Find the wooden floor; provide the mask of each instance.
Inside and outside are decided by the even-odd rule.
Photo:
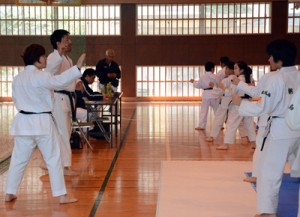
[[[208,161],[251,161],[253,152],[249,145],[241,145],[239,139],[226,151],[216,151],[216,144],[207,144],[204,137],[209,133],[213,115],[210,113],[206,132],[193,130],[197,126],[200,104],[196,102],[169,102],[135,103],[123,102],[122,113],[122,126],[118,137],[114,138],[117,145],[111,149],[105,140],[90,139],[95,150],[91,151],[86,148],[73,151],[73,169],[78,172],[80,176],[65,177],[69,194],[79,198],[79,202],[67,205],[59,205],[56,197],[52,199],[48,175],[40,169],[41,159],[39,152],[34,153],[25,173],[18,195],[18,200],[13,203],[4,203],[4,192],[7,174],[6,169],[8,163],[4,161],[1,166],[0,184],[1,188],[0,201],[0,216],[19,217],[23,216],[50,217],[140,217],[154,217],[156,213],[157,197],[160,175],[161,162],[165,160]],[[0,134],[1,147],[5,147],[8,153],[11,148],[12,139],[8,135],[9,124],[14,113],[13,105],[0,104],[1,112],[1,126],[2,130]]]

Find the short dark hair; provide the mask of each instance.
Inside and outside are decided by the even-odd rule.
[[[279,39],[281,40],[277,40],[273,41],[267,45],[266,50],[268,55],[272,56],[275,62],[282,61],[282,66],[291,66],[295,65],[295,61],[297,54],[297,48],[295,44],[290,41],[283,39]]]
[[[206,72],[211,71],[211,68],[212,70],[215,66],[216,65],[212,62],[206,62],[205,65],[205,70]]]
[[[92,68],[87,68],[82,75],[83,79],[84,78],[87,76],[92,76],[96,74],[96,71]]]
[[[234,64],[236,64],[232,61],[229,61],[225,63],[225,67],[226,65],[228,69],[234,70]]]
[[[44,55],[46,54],[45,49],[42,45],[38,44],[32,44],[28,46],[27,46],[24,51],[22,55],[21,56],[24,62],[25,66],[29,65],[33,65],[35,62],[39,62],[39,58]]]
[[[226,56],[224,56],[220,58],[220,63],[226,64],[224,63],[229,62],[229,58]]]
[[[62,29],[57,29],[59,30],[56,30],[52,33],[50,37],[50,41],[52,45],[53,49],[57,49],[57,42],[61,42],[61,39],[66,35],[67,35],[71,34],[67,31]]]

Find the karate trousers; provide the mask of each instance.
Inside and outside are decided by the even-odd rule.
[[[63,195],[67,194],[64,178],[63,172],[63,168],[61,163],[60,154],[60,147],[59,140],[56,129],[52,129],[55,128],[51,126],[49,135],[27,136],[15,136],[14,141],[14,148],[12,154],[8,175],[6,186],[6,194],[16,194],[18,190],[22,180],[24,173],[26,167],[29,161],[32,154],[37,146],[39,149],[47,166],[49,174],[52,193],[54,197]]]

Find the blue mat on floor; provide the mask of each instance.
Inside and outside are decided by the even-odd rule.
[[[297,178],[292,178],[291,179],[290,174],[284,174],[282,183],[280,188],[279,197],[278,213],[278,217],[297,217],[298,205],[298,196],[300,180]],[[251,176],[251,173],[246,173],[247,177]],[[253,185],[256,191],[256,184],[254,183]]]

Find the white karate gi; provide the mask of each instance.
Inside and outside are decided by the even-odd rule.
[[[18,113],[13,120],[10,133],[15,138],[14,143],[14,147],[8,174],[6,189],[6,194],[16,194],[22,179],[26,165],[28,164],[30,157],[37,146],[41,152],[48,168],[53,196],[60,196],[66,194],[66,190],[60,156],[59,139],[58,131],[51,114],[26,114]],[[75,79],[81,76],[77,67],[73,67],[69,70],[61,75],[57,76],[53,76],[48,72],[40,70],[33,65],[29,65],[14,78],[12,94],[15,105],[17,110],[36,113],[45,112],[51,112],[53,108],[53,96],[51,90],[58,88],[63,88]]]
[[[265,132],[269,132],[264,145],[259,162],[260,167],[257,178],[257,208],[259,213],[276,213],[278,204],[278,195],[285,164],[289,156],[294,154],[298,151],[300,130],[292,131],[287,125],[284,119],[284,117],[290,103],[291,98],[293,94],[300,82],[299,73],[295,66],[291,67],[283,67],[276,73],[272,73],[266,81],[261,94],[261,101],[256,103],[242,100],[239,110],[240,115],[245,116],[261,116],[267,113],[270,117],[274,117],[269,121],[270,125],[270,132],[267,128]],[[295,163],[292,166],[293,169]]]
[[[214,87],[212,92],[217,95],[221,98],[219,106],[217,108],[213,122],[210,134],[210,136],[214,138],[214,139],[218,136],[225,121],[226,121],[228,109],[228,106],[231,100],[231,96],[226,96],[225,97],[224,92],[221,88],[215,87]],[[225,88],[230,88],[231,82],[232,78],[233,80],[234,75],[230,75],[226,78],[225,78],[221,81]],[[247,132],[246,131],[242,125],[240,125],[239,128],[240,133],[241,137],[247,136]]]
[[[213,89],[213,94],[218,94],[220,98],[221,96],[220,104],[217,109],[213,122],[210,135],[212,137],[215,139],[219,134],[223,125],[227,118],[228,114],[228,108],[229,104],[231,101],[231,96],[225,96],[224,92],[221,88],[215,87]],[[231,81],[235,75],[230,75],[226,78],[225,78],[221,81],[225,88],[228,89],[230,88],[232,82]],[[242,123],[239,126],[239,132],[241,137],[245,137],[247,136],[247,132]]]
[[[72,163],[72,153],[70,144],[71,126],[71,106],[69,97],[67,95],[60,93],[54,93],[54,105],[53,114],[56,121],[61,138],[61,156],[63,167],[70,167]],[[73,66],[72,60],[68,56],[61,56],[56,49],[47,57],[47,65],[46,70],[56,75],[61,73]],[[72,83],[63,89],[55,89],[58,90],[65,90],[71,92],[75,92],[76,82],[77,81],[73,81]]]
[[[293,130],[300,130],[300,89],[298,89],[294,95],[291,100],[290,105],[285,117],[286,122],[289,127]],[[300,166],[299,158],[300,156],[300,152],[299,154],[300,149],[298,149],[297,155],[295,161],[297,162],[292,169],[291,173],[294,173],[298,171],[298,174],[295,175],[299,176]],[[298,215],[296,216],[300,217],[299,206],[300,208],[300,198],[299,198],[298,209]],[[300,188],[299,190],[299,197],[300,197]]]
[[[236,133],[237,130],[242,121],[244,126],[247,131],[247,135],[250,142],[254,142],[256,139],[256,135],[253,123],[253,117],[243,117],[238,114],[238,112],[239,106],[238,106],[231,104],[229,106],[228,116],[226,125],[227,125],[224,137],[224,143],[227,144],[233,144],[235,143]],[[234,93],[239,95],[240,96],[244,96],[246,92],[237,89],[235,85],[231,84],[230,88],[225,90],[225,96],[232,96]],[[239,79],[244,82],[245,82],[245,76],[240,74]]]
[[[258,129],[256,137],[256,148],[253,155],[253,162],[252,177],[257,177],[259,166],[259,160],[261,151],[261,147],[263,140],[263,136],[265,132],[265,128],[267,125],[268,114],[265,114],[261,116],[260,115],[258,122]],[[250,96],[254,98],[259,97],[262,91],[264,85],[269,76],[276,72],[277,71],[273,72],[270,72],[262,76],[259,81],[257,85],[257,86],[248,85],[247,83],[241,81],[236,87],[239,90],[243,91]]]
[[[226,77],[226,72],[225,74],[226,70],[226,65],[225,67],[221,67],[223,68],[219,70],[216,75],[217,75],[217,76],[220,82],[221,81]]]
[[[209,87],[210,89],[209,82],[213,82],[216,87],[219,81],[217,76],[211,72],[207,72],[202,76],[200,77],[199,81],[195,81],[193,84],[193,87],[199,89],[204,89],[202,94],[202,98],[201,109],[199,116],[199,127],[204,129],[206,127],[208,111],[210,106],[211,106],[215,115],[219,102],[219,96],[215,94],[212,93],[212,89],[208,90],[204,90]]]

